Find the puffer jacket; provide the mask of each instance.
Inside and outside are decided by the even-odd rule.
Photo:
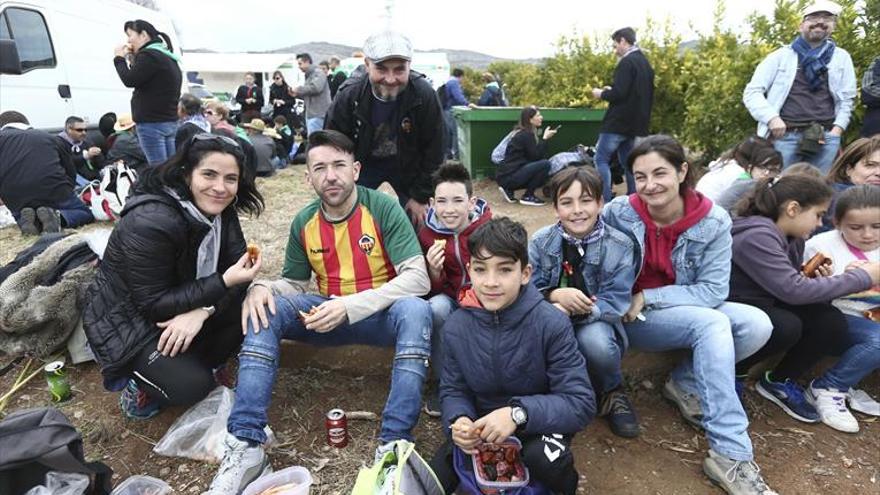
[[[448,425],[463,415],[474,420],[502,407],[518,405],[526,409],[528,420],[521,432],[526,435],[555,433],[562,434],[576,433],[585,427],[595,414],[595,397],[587,374],[585,361],[578,349],[570,321],[564,314],[547,302],[533,285],[525,284],[513,305],[496,312],[465,305],[450,316],[443,327],[444,366],[441,377],[440,394],[444,422]]]
[[[443,226],[433,207],[428,210],[425,225],[419,230],[418,235],[419,242],[424,253],[432,246],[435,240],[446,240],[444,266],[439,282],[432,279],[431,295],[442,293],[456,300],[460,290],[470,285],[466,267],[470,260],[470,255],[467,244],[470,236],[477,228],[491,219],[492,214],[488,203],[483,199],[479,198],[471,214],[471,222],[461,233],[455,233]]]
[[[131,109],[133,120],[137,123],[168,122],[177,121],[177,106],[180,96],[182,73],[176,60],[155,49],[148,49],[149,45],[158,44],[164,46],[159,39],[149,42],[137,52],[130,67],[124,57],[114,57],[114,65],[123,84],[134,89],[131,101]]]
[[[88,290],[83,315],[84,330],[107,383],[114,379],[126,376],[128,363],[145,345],[149,345],[161,332],[155,324],[196,308],[215,306],[218,315],[230,304],[238,304],[247,286],[243,284],[227,289],[221,275],[244,254],[246,246],[237,213],[232,205],[222,213],[222,233],[217,272],[207,277],[195,279],[198,247],[210,228],[186,212],[175,199],[166,194],[141,193],[129,199],[122,213],[122,217],[112,233],[95,279]]]

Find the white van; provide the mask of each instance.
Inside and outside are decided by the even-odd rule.
[[[100,117],[107,112],[130,113],[131,88],[124,87],[117,74],[113,62],[115,48],[126,42],[124,22],[142,18],[170,36],[175,54],[181,54],[181,49],[170,18],[165,14],[122,0],[0,0],[0,44],[5,45],[0,62],[4,69],[0,75],[0,111],[15,110],[25,114],[33,127],[52,131],[62,129],[66,118],[72,115],[82,117],[91,129],[96,128]],[[10,39],[14,41],[20,64],[20,73],[10,66],[10,57],[6,57]]]

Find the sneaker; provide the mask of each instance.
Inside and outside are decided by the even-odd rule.
[[[272,469],[262,445],[258,444],[252,446],[246,441],[238,439],[234,435],[227,433],[224,441],[225,451],[217,474],[213,479],[206,495],[239,495],[254,480],[265,474],[271,473]]]
[[[754,461],[735,461],[718,454],[710,448],[708,454],[703,463],[703,470],[710,480],[731,495],[778,495],[770,489],[760,474],[760,469]]]
[[[534,195],[527,195],[522,197],[519,201],[520,204],[530,206],[542,206],[546,204],[546,202]]]
[[[767,371],[759,380],[756,384],[755,389],[760,395],[781,407],[788,415],[800,421],[808,423],[816,423],[820,421],[820,416],[814,407],[806,401],[803,389],[796,383],[787,378],[784,382],[773,382],[769,377],[771,372]]]
[[[606,393],[603,398],[599,413],[600,416],[606,416],[612,431],[615,435],[626,438],[634,438],[638,436],[640,432],[638,420],[630,401],[625,393],[617,389]]]
[[[152,399],[140,388],[135,380],[130,379],[120,394],[119,403],[123,414],[130,419],[139,420],[144,420],[152,418],[159,413],[160,409],[158,402]]]
[[[502,187],[499,187],[499,191],[500,191],[504,200],[510,203],[517,203],[517,199],[514,191],[506,189]]]
[[[812,381],[806,393],[806,400],[814,406],[818,413],[823,423],[836,430],[848,433],[857,433],[859,430],[859,423],[846,406],[846,394],[842,392],[832,389],[815,387]]]
[[[692,425],[698,428],[703,428],[702,423],[702,411],[699,399],[696,395],[688,393],[678,387],[678,386],[670,377],[666,382],[662,391],[662,395],[677,406],[683,418]]]
[[[847,395],[849,406],[852,410],[868,415],[875,416],[880,416],[880,404],[867,393],[862,390],[850,388]]]
[[[61,225],[60,214],[57,210],[47,207],[40,207],[36,209],[36,214],[38,219],[42,225],[42,233],[56,233],[61,232]]]
[[[32,208],[23,208],[20,213],[19,227],[23,235],[39,235],[40,231],[38,226],[36,223],[36,211]]]
[[[373,463],[374,465],[380,461],[381,461],[384,456],[388,452],[394,451],[396,445],[396,441],[390,441],[386,443],[380,443],[377,447],[374,454],[374,459]]]
[[[425,413],[429,416],[433,418],[440,418],[442,415],[441,407],[441,403],[438,395],[436,391],[429,394],[425,401],[423,409]]]

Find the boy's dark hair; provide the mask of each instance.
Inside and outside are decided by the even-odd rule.
[[[179,103],[188,117],[189,116],[193,116],[201,114],[202,110],[202,102],[200,98],[190,93],[185,93],[180,96]]]
[[[779,218],[787,204],[796,200],[804,209],[830,201],[833,194],[833,190],[826,180],[803,175],[785,175],[774,178],[767,178],[757,181],[752,191],[736,204],[735,210],[739,217],[754,216],[763,216],[775,221]]]
[[[463,70],[459,68],[456,68],[452,70],[452,76],[458,78],[458,77],[462,77],[464,75],[464,71]]]
[[[355,155],[355,145],[346,135],[338,131],[332,130],[320,130],[309,135],[307,154],[313,149],[322,146],[329,146],[337,150],[351,155]]]
[[[69,116],[65,121],[65,127],[72,127],[76,124],[84,122],[84,121],[81,117],[75,116]]]
[[[11,110],[0,113],[0,127],[4,126],[11,123],[17,123],[22,124],[29,125],[29,122],[25,115],[17,111]]]
[[[626,27],[619,29],[612,34],[611,39],[616,42],[623,38],[631,45],[635,44],[636,40],[636,34],[634,30],[630,27]]]
[[[469,172],[462,164],[443,164],[432,176],[432,185],[435,190],[438,185],[445,182],[462,183],[465,185],[466,191],[469,197],[473,195],[473,190],[472,183]]]
[[[304,61],[310,64],[314,63],[313,62],[311,55],[308,53],[300,53],[296,55],[296,59]]]
[[[477,228],[468,239],[468,248],[473,259],[484,260],[492,256],[506,257],[519,262],[524,268],[528,262],[528,238],[527,233],[523,225],[506,217],[496,217]]]
[[[835,224],[839,224],[848,211],[853,210],[867,208],[880,208],[880,186],[865,184],[852,187],[841,193],[836,202],[834,213],[834,220]]]
[[[596,200],[602,199],[603,183],[599,173],[592,167],[569,167],[554,175],[550,182],[550,189],[552,202],[556,207],[560,195],[566,191],[576,182],[581,184],[582,190]]]
[[[274,118],[274,123],[276,124],[283,125],[281,126],[287,125],[287,119],[283,115],[279,115]]]

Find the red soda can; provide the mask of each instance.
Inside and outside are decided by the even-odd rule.
[[[327,413],[325,423],[327,431],[327,444],[333,447],[340,448],[347,446],[348,442],[347,419],[345,413],[342,409],[337,408],[331,410]]]

